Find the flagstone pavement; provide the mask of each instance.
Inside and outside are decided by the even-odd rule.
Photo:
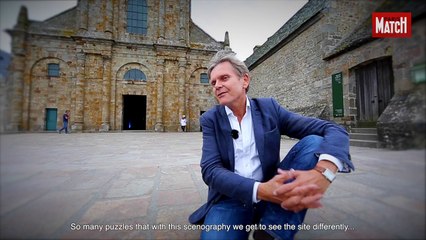
[[[0,189],[1,239],[199,239],[199,231],[187,222],[188,215],[206,201],[207,188],[202,180],[199,165],[202,144],[201,133],[161,133],[137,132],[85,133],[59,134],[46,133],[0,134]],[[357,170],[348,174],[340,173],[325,195],[322,208],[309,211],[296,239],[425,239],[425,150],[392,151],[392,150],[351,147],[351,156]],[[282,139],[282,157],[295,144],[294,140]]]

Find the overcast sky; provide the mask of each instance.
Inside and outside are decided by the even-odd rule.
[[[252,54],[252,50],[254,46],[262,44],[272,35],[292,16],[308,1],[306,0],[192,0],[192,10],[191,17],[194,22],[217,41],[224,41],[225,31],[229,31],[230,45],[233,50],[241,60],[244,60]],[[77,0],[33,0],[29,1],[13,0],[0,0],[0,27],[1,31],[0,40],[0,48],[6,52],[10,52],[10,39],[8,34],[3,31],[6,29],[11,29],[16,23],[21,4],[27,6],[29,19],[41,21],[49,18],[76,5]]]

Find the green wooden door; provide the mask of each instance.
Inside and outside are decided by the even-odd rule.
[[[46,125],[45,129],[48,131],[56,131],[57,129],[57,109],[55,108],[46,108]]]

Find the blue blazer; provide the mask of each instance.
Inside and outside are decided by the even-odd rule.
[[[314,118],[305,117],[282,108],[273,98],[250,99],[251,111],[256,144],[263,173],[264,181],[268,181],[276,174],[278,165],[280,161],[280,151],[281,135],[286,135],[292,138],[300,139],[308,135],[318,135],[324,137],[324,141],[317,150],[317,154],[330,154],[341,160],[344,166],[344,172],[355,168],[350,160],[349,147],[349,138],[345,129],[333,123]],[[205,216],[213,204],[223,197],[241,200],[244,204],[252,204],[252,193],[255,180],[243,177],[234,173],[234,157],[233,140],[231,136],[231,127],[224,106],[218,105],[203,114],[200,119],[203,132],[203,140],[201,166],[203,180],[209,186],[207,203],[190,215],[189,222],[195,224],[202,224]]]

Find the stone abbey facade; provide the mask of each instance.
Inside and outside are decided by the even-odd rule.
[[[393,149],[426,148],[426,81],[425,77],[426,49],[426,4],[422,1],[409,1],[387,0],[374,1],[362,0],[358,1],[348,0],[311,0],[261,46],[257,46],[251,56],[245,61],[249,68],[252,77],[249,95],[254,97],[271,96],[277,98],[280,103],[289,109],[305,115],[331,120],[346,126],[349,130],[355,127],[376,127],[380,146]],[[408,38],[372,38],[372,12],[412,12],[412,36]]]
[[[8,106],[6,118],[6,131],[55,131],[62,122],[62,114],[69,109],[71,113],[70,124],[73,131],[91,132],[117,130],[135,130],[178,131],[180,116],[187,115],[189,131],[200,131],[199,116],[216,103],[205,74],[208,62],[216,52],[229,46],[229,38],[219,43],[201,29],[191,20],[190,11],[191,0],[119,0],[115,1],[93,0],[79,0],[77,6],[41,22],[29,20],[26,8],[22,7],[15,27],[7,31],[12,37],[12,60],[9,68],[8,95]]]
[[[191,21],[189,0],[79,0],[77,6],[42,22],[29,21],[26,9],[22,7],[16,26],[8,31],[12,38],[12,56],[6,90],[8,103],[1,120],[5,122],[0,129],[6,131],[38,131],[55,130],[61,123],[62,113],[69,108],[71,112],[71,128],[75,131],[143,130],[162,131],[179,131],[179,117],[187,115],[189,131],[200,131],[199,116],[216,103],[205,73],[208,61],[217,51],[229,47],[229,40],[226,34],[223,42],[216,41]],[[284,107],[302,114],[330,120],[346,126],[349,130],[356,127],[376,127],[381,146],[396,149],[425,147],[426,115],[425,53],[426,49],[426,4],[421,1],[380,0],[376,1],[362,0],[311,0],[261,46],[256,46],[252,55],[245,60],[252,76],[249,93],[250,97],[275,97]],[[412,36],[408,38],[372,38],[372,12],[412,12]]]

